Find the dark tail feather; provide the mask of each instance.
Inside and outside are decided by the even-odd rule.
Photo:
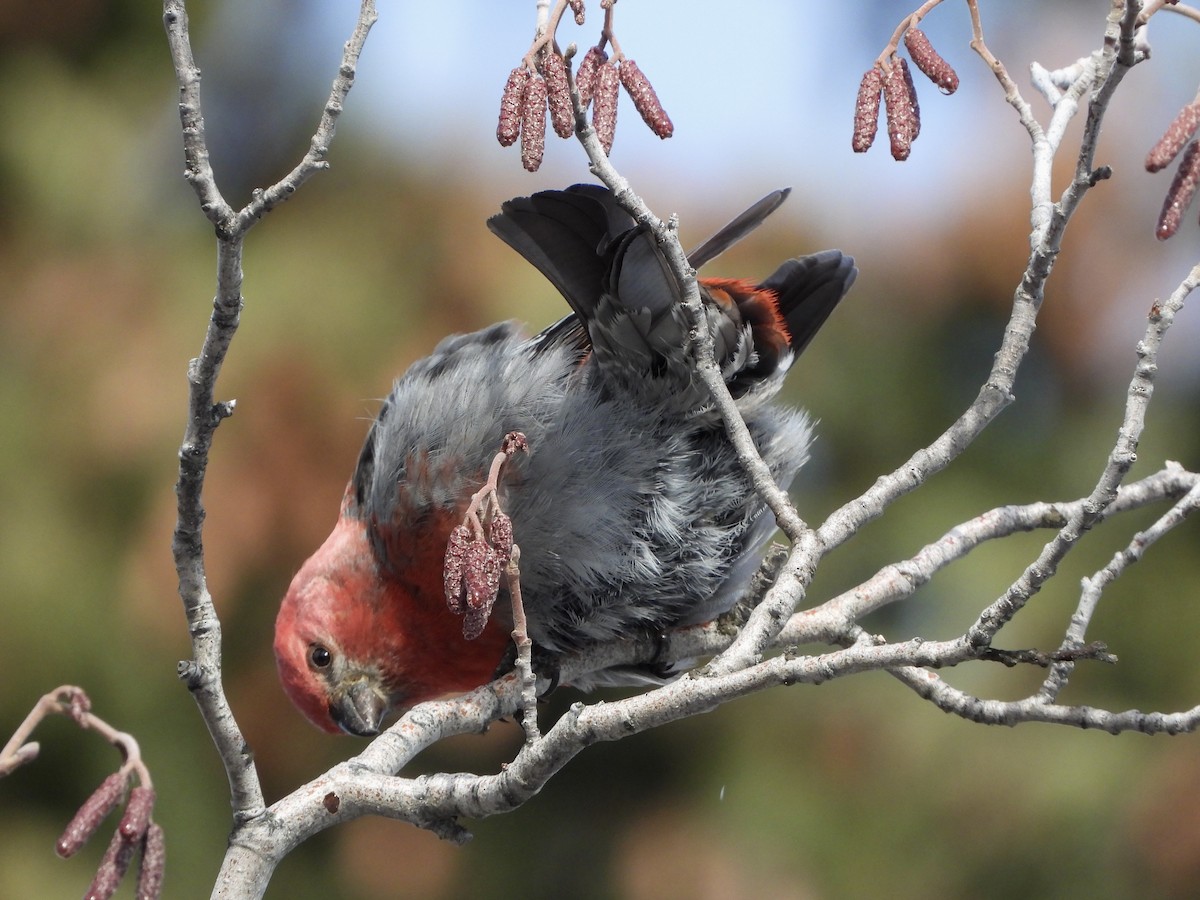
[[[601,186],[580,184],[563,191],[546,191],[504,202],[501,213],[488,219],[488,228],[542,272],[556,287],[575,311],[586,320],[592,315],[606,282],[610,264],[606,250],[614,238],[636,227],[633,219],[618,206],[609,191]]]
[[[679,303],[680,289],[652,235],[620,208],[611,192],[598,185],[576,185],[564,191],[547,191],[508,201],[488,223],[490,229],[543,273],[569,302],[587,334],[596,366],[632,389],[660,397],[672,395],[674,405],[689,409],[703,405],[706,395],[693,378],[687,359],[687,334],[690,324]],[[736,397],[770,382],[789,350],[799,355],[855,280],[854,260],[834,250],[788,261],[763,283],[726,279],[703,279],[719,362]],[[788,189],[765,196],[692,252],[688,261],[698,268],[753,230],[788,197]],[[582,352],[586,349],[578,324],[563,324],[542,336],[547,346],[569,339]],[[767,288],[771,295],[756,292]]]
[[[853,259],[836,250],[828,250],[797,259],[788,260],[759,286],[776,292],[778,308],[788,327],[791,349],[797,357],[805,348],[852,285],[857,275]]]
[[[762,198],[723,227],[699,246],[688,253],[689,264],[697,270],[735,244],[754,230],[787,199],[791,191],[790,187],[774,191]]]

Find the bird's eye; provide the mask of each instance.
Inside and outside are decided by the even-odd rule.
[[[319,644],[311,645],[308,656],[310,664],[315,668],[321,669],[326,668],[332,663],[333,655],[329,649]]]

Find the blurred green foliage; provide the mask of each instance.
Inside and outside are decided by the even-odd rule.
[[[155,777],[168,847],[167,896],[207,897],[229,829],[225,781],[202,723],[173,671],[189,651],[170,558],[174,461],[185,412],[185,365],[200,345],[213,286],[211,233],[181,177],[171,74],[154,10],[97,1],[53,5],[74,13],[53,21],[2,6],[0,128],[0,583],[1,733],[14,727],[39,695],[62,682],[84,685],[100,715],[136,736]],[[590,748],[522,810],[473,825],[475,841],[458,849],[400,822],[364,820],[311,840],[280,867],[269,897],[406,897],[1060,897],[1192,896],[1200,877],[1200,775],[1193,738],[1118,737],[1044,727],[992,730],[941,715],[883,674],[769,693],[629,741]],[[563,312],[550,287],[481,227],[503,196],[468,173],[419,170],[345,126],[335,146],[334,167],[261,225],[248,241],[245,317],[218,389],[239,406],[217,435],[206,496],[209,579],[226,627],[226,684],[273,799],[361,746],[316,733],[290,708],[276,684],[269,642],[276,603],[296,565],[325,537],[369,417],[393,376],[445,333],[517,316],[542,327]],[[876,244],[839,235],[864,269],[855,291],[797,367],[788,391],[822,420],[817,450],[798,487],[803,515],[815,522],[941,431],[971,399],[990,364],[1025,252],[1021,193],[963,209],[905,259]],[[994,504],[1075,498],[1090,489],[1118,426],[1127,350],[1105,384],[1083,358],[1096,332],[1049,311],[1018,383],[1019,402],[952,467],[828,558],[813,587],[813,600],[828,598]],[[1200,688],[1193,641],[1200,628],[1200,564],[1194,525],[1165,540],[1107,599],[1091,631],[1122,658],[1117,668],[1083,667],[1066,700],[1170,710],[1195,704]],[[104,840],[67,863],[53,857],[53,842],[77,806],[117,763],[113,750],[61,720],[40,728],[41,759],[0,783],[0,898],[72,896],[87,885]],[[954,636],[1022,571],[1046,536],[1024,534],[983,548],[874,624],[893,636]],[[1101,526],[1069,559],[1061,575],[1004,634],[1005,645],[1054,646],[1076,598],[1078,578],[1103,565],[1157,510]],[[1196,385],[1164,380],[1135,474],[1152,472],[1166,457],[1197,464]],[[420,757],[412,771],[495,770],[520,738],[510,723],[484,736],[451,740]],[[720,262],[728,273],[766,272],[783,257],[836,239],[774,225]],[[1038,683],[1039,673],[978,667],[946,677],[986,696],[1019,697]],[[693,212],[713,226],[745,199],[731,189]],[[1072,304],[1070,270],[1049,303]],[[546,707],[547,720],[574,698],[565,690]],[[279,162],[280,171],[304,149],[302,136]]]

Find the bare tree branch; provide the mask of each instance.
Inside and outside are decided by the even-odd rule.
[[[214,308],[200,355],[189,364],[189,409],[184,438],[179,452],[178,515],[173,544],[179,587],[191,634],[194,659],[181,663],[179,673],[194,696],[217,747],[230,781],[235,822],[262,816],[266,805],[250,751],[225,697],[221,674],[221,626],[206,584],[202,536],[204,513],[201,497],[213,435],[220,422],[234,412],[234,401],[216,402],[215,383],[238,325],[242,304],[242,261],[244,236],[263,215],[291,196],[302,183],[327,164],[324,159],[346,96],[351,87],[362,46],[376,17],[373,0],[365,0],[310,148],[300,164],[274,186],[256,191],[249,205],[235,212],[221,195],[210,164],[200,100],[200,73],[191,50],[186,7],[183,0],[165,0],[163,18],[180,90],[180,110],[187,179],[197,193],[203,211],[216,228],[218,246],[217,285]]]

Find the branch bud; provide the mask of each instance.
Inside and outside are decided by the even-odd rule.
[[[91,700],[82,688],[71,686],[59,694],[59,701],[66,704],[66,713],[74,722],[82,728],[88,728],[87,715],[91,709]]]
[[[513,431],[506,434],[501,443],[501,452],[510,459],[519,452],[528,452],[529,444],[527,437],[523,432],[517,431]]]
[[[920,29],[912,28],[905,33],[904,42],[915,65],[945,94],[953,94],[959,84],[959,79],[953,68],[937,53],[926,36]]]
[[[506,147],[515,143],[520,134],[522,99],[530,74],[524,66],[519,66],[511,71],[506,82],[502,95],[497,132],[497,138],[500,144]]]
[[[852,150],[857,153],[866,152],[872,145],[877,132],[880,105],[883,88],[883,76],[879,69],[873,66],[862,77],[856,101],[852,142]]]
[[[648,79],[633,60],[624,58],[619,67],[620,80],[626,91],[632,99],[637,110],[651,130],[662,139],[669,138],[673,133],[673,125]]]

